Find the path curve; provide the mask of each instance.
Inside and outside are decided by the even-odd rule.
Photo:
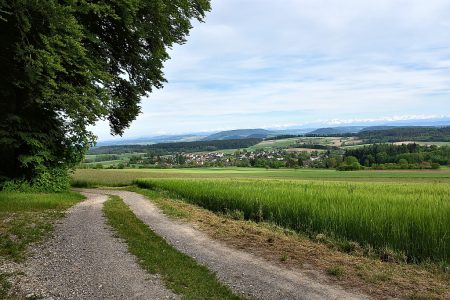
[[[33,294],[49,299],[175,299],[180,298],[165,288],[158,276],[149,274],[140,268],[136,261],[135,257],[128,253],[126,244],[114,236],[112,229],[106,225],[102,210],[103,203],[107,200],[107,196],[90,193],[83,193],[87,199],[71,208],[63,219],[56,224],[52,238],[41,244],[37,245],[31,250],[32,255],[25,264],[24,268],[25,276],[21,278],[19,285],[25,294]]]
[[[157,234],[163,237],[178,250],[192,257],[201,264],[206,266],[217,274],[219,280],[236,292],[259,299],[369,299],[367,296],[346,292],[342,288],[316,282],[306,275],[296,271],[288,270],[272,264],[265,260],[240,250],[234,249],[209,237],[205,234],[195,229],[191,225],[178,221],[171,220],[160,211],[156,206],[143,196],[133,192],[114,190],[92,190],[83,190],[87,193],[100,194],[108,194],[120,196],[133,212]]]

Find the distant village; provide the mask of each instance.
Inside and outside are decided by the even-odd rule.
[[[330,161],[333,155],[330,151],[302,151],[272,150],[261,150],[249,151],[245,150],[238,150],[232,153],[218,152],[181,153],[172,155],[158,155],[150,154],[143,156],[132,156],[126,167],[157,168],[188,167],[225,167],[229,166],[246,167],[254,167],[277,168],[285,167],[292,168],[315,167],[335,167],[337,163],[335,159]],[[328,166],[331,162],[334,166]]]

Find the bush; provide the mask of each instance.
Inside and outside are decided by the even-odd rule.
[[[361,170],[361,166],[359,164],[355,164],[349,165],[343,164],[338,167],[337,168],[338,171],[352,171]]]
[[[100,163],[98,163],[92,168],[97,169],[103,169],[103,165]]]
[[[351,156],[347,156],[349,157],[346,157],[343,163],[339,166],[337,168],[338,171],[350,171],[359,170],[362,168],[356,157]]]
[[[60,192],[67,191],[70,186],[70,178],[68,174],[68,170],[64,168],[53,168],[55,169],[46,170],[38,174],[31,182],[24,180],[14,180],[8,181],[3,184],[2,191],[28,192]]]
[[[439,169],[440,167],[441,166],[437,163],[431,163],[431,169]]]

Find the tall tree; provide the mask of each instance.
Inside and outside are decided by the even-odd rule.
[[[162,70],[164,61],[170,58],[166,50],[175,44],[183,44],[192,26],[192,19],[202,21],[210,6],[210,0],[0,0],[0,154],[0,181],[13,178],[24,178],[29,180],[44,170],[56,167],[71,167],[79,161],[88,147],[93,143],[95,137],[87,128],[101,118],[109,120],[112,133],[121,135],[140,112],[140,98],[156,88],[161,88],[165,81]]]

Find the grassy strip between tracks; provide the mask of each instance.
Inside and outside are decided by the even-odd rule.
[[[129,251],[138,258],[139,263],[147,272],[159,274],[166,286],[177,294],[182,295],[184,299],[242,299],[235,295],[226,287],[219,283],[214,274],[205,267],[198,264],[190,257],[178,251],[153,232],[149,227],[136,217],[128,207],[118,196],[112,196],[104,205],[104,212],[110,225],[117,231],[118,235],[127,242]]]

